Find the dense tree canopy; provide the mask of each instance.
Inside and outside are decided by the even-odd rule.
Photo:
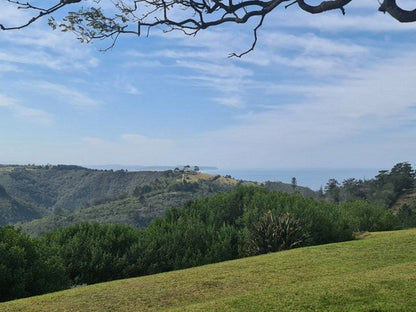
[[[33,239],[10,226],[0,227],[0,302],[7,300],[50,292],[67,288],[70,282],[65,269],[62,259],[56,254],[56,250],[47,245],[43,240]]]
[[[38,20],[47,17],[50,26],[66,31],[74,32],[82,42],[89,42],[96,39],[111,38],[115,42],[120,34],[135,34],[139,36],[143,34],[149,34],[150,29],[156,27],[161,28],[166,32],[174,30],[179,30],[188,35],[194,35],[201,30],[227,23],[234,23],[243,24],[253,18],[257,18],[254,28],[254,39],[252,47],[246,52],[236,56],[240,56],[253,49],[257,41],[257,31],[268,14],[278,7],[284,6],[286,8],[296,5],[302,10],[313,14],[322,13],[326,11],[339,10],[344,14],[347,6],[354,0],[331,0],[327,1],[299,0],[201,0],[116,0],[112,1],[104,0],[57,0],[49,6],[44,7],[42,1],[34,0],[26,2],[16,0],[6,0],[5,2],[17,9],[24,9],[31,12],[32,16],[25,23],[14,25],[5,25],[0,20],[0,29],[5,30],[23,29]],[[377,10],[389,14],[400,23],[416,22],[416,10],[405,10],[400,7],[395,0],[383,0]]]

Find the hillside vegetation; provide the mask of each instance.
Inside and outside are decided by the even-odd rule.
[[[400,196],[393,206],[393,211],[398,215],[404,220],[405,220],[405,225],[414,226],[416,225],[416,188],[413,189],[413,190],[406,192]]]
[[[33,219],[38,218],[42,215],[40,210],[35,208],[31,205],[20,200],[17,200],[8,194],[4,187],[0,183],[0,225],[7,224],[11,224],[16,223],[20,221],[24,221]]]
[[[375,312],[416,312],[416,229],[400,231],[372,233],[361,240],[303,248],[215,264],[184,270],[87,286],[41,296],[0,303],[0,311],[5,312],[102,311],[120,312],[139,311],[283,311],[298,312],[312,311]]]
[[[255,185],[255,182],[240,181],[229,177],[216,176],[194,171],[183,172],[171,171],[151,171],[129,172],[122,170],[115,171],[109,170],[96,170],[75,166],[60,165],[54,166],[12,166],[0,165],[0,183],[8,197],[8,203],[0,196],[0,225],[12,224],[36,220],[32,222],[20,224],[24,232],[34,235],[39,235],[49,230],[85,221],[92,222],[125,224],[139,228],[144,228],[156,217],[163,215],[164,211],[173,207],[181,207],[189,200],[200,197],[213,195],[218,193],[231,191],[236,185]],[[289,184],[278,183],[270,183],[270,188],[292,192],[294,191]],[[314,192],[307,188],[297,186],[297,191],[307,196],[316,196]]]
[[[51,231],[40,237],[31,237],[10,226],[0,228],[0,301],[36,295],[77,285],[90,284],[181,269],[299,247],[352,240],[356,232],[390,230],[402,228],[402,220],[389,209],[363,201],[341,203],[321,202],[297,194],[269,191],[264,188],[249,186],[240,186],[228,193],[223,193],[190,201],[182,209],[174,208],[167,211],[163,217],[157,218],[143,231],[123,225],[104,225],[97,223],[81,223]],[[44,281],[39,286],[37,281]],[[57,270],[62,273],[56,275]]]

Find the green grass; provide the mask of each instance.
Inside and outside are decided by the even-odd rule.
[[[0,172],[11,172],[15,169],[13,167],[5,166],[0,166]]]
[[[402,231],[373,233],[363,239],[349,242],[304,248],[167,273],[82,287],[37,297],[23,299],[0,304],[0,312],[20,311],[188,311],[314,311],[377,312],[398,311],[409,312],[416,311],[416,229]]]

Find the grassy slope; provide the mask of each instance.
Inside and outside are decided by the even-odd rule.
[[[21,311],[207,311],[344,311],[353,312],[416,311],[416,229],[393,232],[373,233],[363,240],[305,248],[211,265],[185,270],[88,286],[51,294],[0,304],[0,312]]]

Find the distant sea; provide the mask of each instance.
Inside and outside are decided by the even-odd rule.
[[[340,183],[349,178],[353,178],[367,180],[375,177],[380,169],[369,168],[365,169],[360,168],[354,169],[330,169],[327,168],[323,169],[224,169],[202,170],[205,172],[210,174],[229,175],[237,179],[260,182],[271,181],[278,181],[286,183],[291,183],[293,177],[295,177],[297,181],[297,185],[309,187],[313,190],[318,190],[321,186],[324,188],[329,179],[335,178]]]
[[[205,166],[200,166],[201,171],[214,175],[218,174],[224,176],[229,175],[237,179],[259,182],[272,181],[278,181],[286,183],[291,183],[292,177],[296,177],[297,185],[311,188],[313,190],[318,190],[321,186],[324,188],[329,179],[335,178],[340,183],[349,178],[353,178],[367,180],[375,177],[380,169],[371,168],[327,169],[329,168],[321,169],[227,169]],[[114,165],[86,166],[93,169],[111,169],[115,170],[126,169],[130,171],[158,171],[171,170],[176,167],[183,168],[183,165],[175,166],[144,166],[120,165],[112,164]]]

